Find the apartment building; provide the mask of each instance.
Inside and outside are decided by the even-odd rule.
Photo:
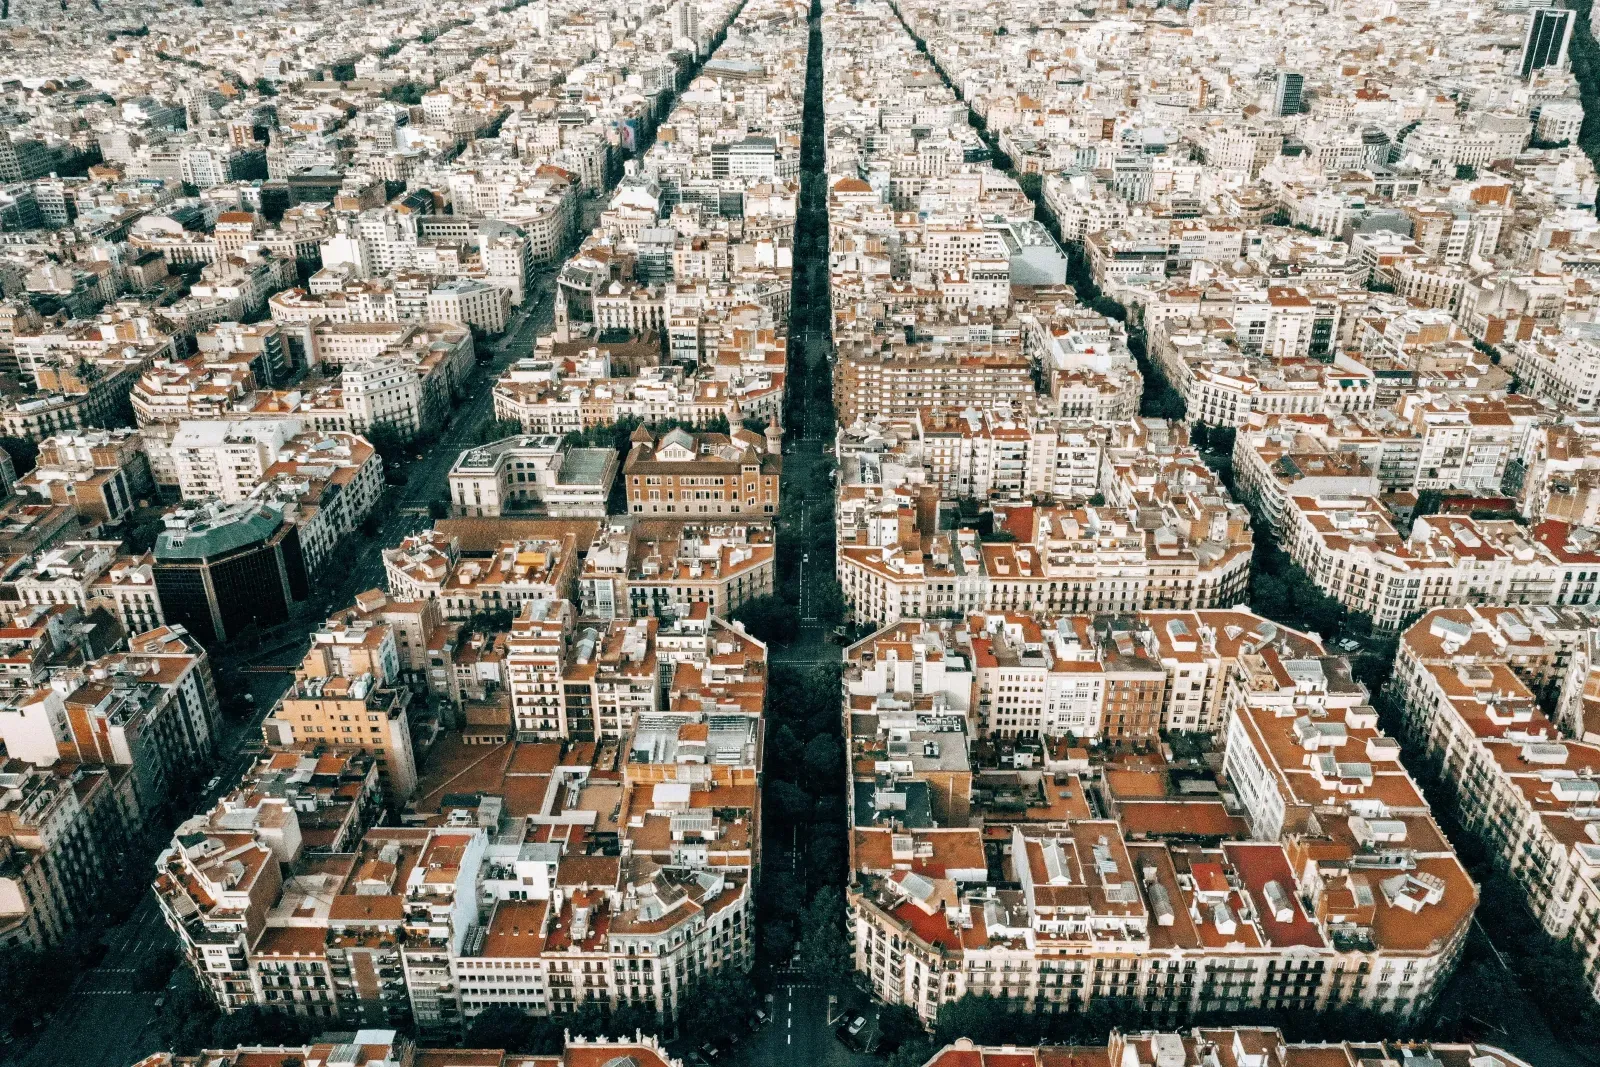
[[[328,405],[342,411],[341,424],[314,427],[362,433],[381,425],[407,439],[440,425],[451,409],[456,394],[470,373],[475,361],[472,331],[467,326],[445,323],[328,322],[318,319],[314,323],[285,329],[292,353],[309,367],[338,368],[337,385],[324,385]],[[292,394],[303,403],[317,399],[309,385]]]
[[[514,615],[529,601],[570,599],[575,586],[578,565],[575,533],[567,532],[556,538],[524,538],[501,541],[486,555],[462,554],[456,541],[433,529],[404,539],[397,548],[382,550],[390,593],[406,599],[437,598],[444,618],[465,620],[484,612],[508,611]]]
[[[254,381],[265,387],[275,387],[287,382],[291,374],[291,366],[287,344],[281,328],[271,321],[254,323],[221,322],[198,332],[195,337],[196,350],[204,364],[247,369]]]
[[[1153,328],[1149,350],[1165,376],[1184,397],[1188,419],[1213,425],[1241,427],[1257,414],[1349,414],[1370,411],[1378,400],[1377,377],[1367,364],[1338,352],[1327,362],[1299,351],[1309,345],[1309,324],[1315,310],[1308,297],[1296,291],[1274,289],[1266,304],[1289,303],[1306,313],[1291,323],[1282,316],[1267,315],[1252,322],[1261,328],[1252,332],[1241,331],[1245,309],[1233,304],[1235,321],[1169,316]]]
[[[887,691],[921,693],[904,675],[891,691],[883,673],[891,668],[937,679],[923,684],[929,693],[940,692],[943,705],[963,713],[976,736],[1033,740],[1063,737],[1135,741],[1174,731],[1214,734],[1225,728],[1238,660],[1279,638],[1298,656],[1317,653],[1316,643],[1243,610],[1143,611],[1129,615],[1037,614],[977,610],[960,621],[906,621],[889,627],[845,652],[850,673],[861,671],[867,690],[852,685],[851,692]]]
[[[394,630],[381,622],[363,621],[326,627],[314,635],[312,646],[296,669],[294,685],[264,723],[263,729],[270,742],[288,747],[332,746],[337,750],[359,751],[374,757],[385,793],[391,804],[403,804],[416,791],[417,773],[409,714],[412,692],[399,684],[399,655]]]
[[[497,418],[517,421],[525,434],[565,433],[610,424],[628,416],[648,425],[670,420],[700,424],[721,416],[736,424],[748,419],[781,420],[786,374],[782,350],[776,347],[762,359],[720,359],[718,337],[730,329],[725,322],[690,320],[692,346],[682,357],[702,366],[692,377],[680,367],[642,366],[634,373],[612,375],[608,363],[585,359],[557,364],[540,359],[520,360],[508,367],[494,385],[493,400]]]
[[[417,792],[416,809],[432,826],[366,829],[365,814],[376,810],[377,758],[333,746],[270,755],[239,792],[182,826],[159,866],[156,890],[192,964],[225,1009],[251,1004],[350,1025],[412,1022],[425,1033],[456,1034],[487,1006],[510,1005],[538,1015],[568,1013],[590,1001],[676,1011],[699,976],[727,967],[748,968],[753,958],[751,879],[759,859],[755,806],[760,776],[764,649],[706,617],[674,634],[674,711],[641,712],[621,737],[571,749],[559,741],[453,746]],[[592,694],[603,699],[609,641],[573,658],[591,669]],[[638,680],[654,694],[659,678],[653,654],[635,659]],[[468,766],[480,767],[482,791],[464,794],[452,786]],[[368,767],[369,800],[359,802],[345,770]],[[617,623],[624,658],[629,633],[653,637],[653,625]],[[346,651],[364,657],[367,641]]]
[[[1468,399],[1459,400],[1425,391],[1406,396],[1396,412],[1414,425],[1421,441],[1416,486],[1418,490],[1447,490],[1492,496],[1500,493],[1513,460],[1527,454],[1529,435],[1549,419],[1549,413],[1534,406],[1504,401]]]
[[[1549,399],[1583,413],[1593,413],[1600,402],[1600,332],[1593,324],[1578,322],[1563,326],[1559,331],[1538,331],[1533,336],[1514,345],[1516,370],[1531,395]]]
[[[572,605],[560,599],[527,603],[506,638],[505,669],[514,735],[525,741],[558,739],[588,741],[623,739],[664,706],[662,676],[656,645],[658,622],[655,618],[623,619],[595,624],[575,624]]]
[[[59,757],[85,764],[128,769],[139,810],[153,810],[192,783],[195,768],[207,766],[218,754],[221,709],[207,653],[197,640],[180,626],[162,627],[130,636],[127,650],[98,657],[76,672],[57,672],[52,684],[62,692],[63,731],[55,738]],[[7,750],[16,753],[28,750],[22,737]]]
[[[1600,523],[1600,482],[1595,472],[1600,469],[1600,439],[1593,419],[1578,417],[1559,424],[1541,425],[1531,431],[1524,452],[1518,458],[1523,467],[1518,502],[1519,510],[1533,521],[1549,518],[1575,525],[1592,526]]]
[[[349,621],[368,619],[387,625],[394,634],[397,661],[400,677],[415,687],[426,686],[430,668],[430,655],[436,633],[444,623],[438,600],[433,598],[404,599],[387,593],[380,589],[372,589],[357,594],[351,607],[327,620],[330,627],[338,624],[341,618]]]
[[[560,737],[566,734],[564,691],[562,685],[575,616],[570,602],[560,599],[527,602],[514,620],[507,642],[506,670],[513,728],[520,739],[535,740],[541,737]]]
[[[1434,607],[1470,604],[1585,604],[1594,600],[1593,535],[1585,529],[1550,520],[1533,529],[1506,520],[1474,520],[1461,514],[1417,517],[1408,536],[1399,534],[1391,514],[1374,498],[1355,496],[1288,497],[1286,549],[1322,589],[1352,611],[1368,614],[1378,630],[1394,631],[1411,615]]]
[[[1520,1058],[1494,1046],[1477,1043],[1411,1042],[1392,1040],[1291,1043],[1276,1029],[1247,1027],[1210,1028],[1196,1027],[1187,1030],[1126,1032],[1114,1030],[1103,1045],[1029,1048],[1012,1045],[983,1047],[963,1037],[933,1055],[925,1067],[1003,1067],[1045,1067],[1059,1057],[1099,1061],[1102,1057],[1111,1064],[1151,1064],[1157,1067],[1198,1067],[1213,1063],[1233,1063],[1241,1067],[1266,1067],[1271,1063],[1286,1067],[1354,1067],[1365,1062],[1391,1065],[1466,1062],[1485,1067],[1526,1067]]]
[[[1086,620],[1033,631],[1021,616],[970,631],[964,649],[951,631],[921,623],[891,628],[848,650],[844,688],[854,883],[848,897],[857,966],[877,996],[934,1017],[941,1005],[968,993],[990,993],[1039,1012],[1080,1011],[1105,1002],[1176,1020],[1197,1011],[1362,1006],[1404,1017],[1426,1009],[1452,971],[1476,906],[1477,893],[1397,759],[1398,746],[1375,732],[1375,715],[1342,659],[1325,655],[1316,640],[1241,613],[1216,613],[1214,645],[1187,640],[1182,616],[1153,616],[1172,644],[1140,650],[1128,631]],[[1225,740],[1221,777],[1204,786],[1161,758],[1109,756],[1104,763],[1047,757],[1045,767],[984,767],[977,762],[971,708],[987,698],[989,731],[1016,706],[1066,711],[1093,692],[1041,675],[1029,639],[1053,630],[1064,653],[1098,640],[1105,675],[1101,714],[1130,724],[1188,706],[1190,686],[1221,696],[1216,733]],[[1006,840],[1002,878],[1018,887],[995,886],[984,841]],[[1238,794],[1244,814],[1236,816],[1213,788]],[[1402,865],[1388,858],[1405,841]],[[1225,667],[1217,648],[1232,641]]]
[[[143,365],[142,361],[101,359],[93,364],[96,368],[90,382],[48,373],[38,392],[24,396],[8,395],[0,402],[0,425],[6,435],[40,442],[54,436],[109,426],[123,425],[129,393]]]
[[[1299,421],[1272,420],[1262,427],[1245,427],[1237,433],[1233,452],[1235,484],[1245,499],[1254,504],[1272,532],[1281,536],[1291,521],[1291,497],[1376,497],[1382,487],[1373,465],[1358,452],[1334,449],[1305,429]]]
[[[562,719],[561,736],[579,741],[628,736],[659,709],[661,700],[656,644],[657,619],[651,618],[616,620],[602,627],[585,626],[575,629],[561,679]]]
[[[1042,434],[1050,449],[1038,448],[1039,478],[1025,472],[1021,453],[1006,465],[1016,489],[1038,501],[1039,481],[1049,481],[1081,505],[996,500],[991,489],[996,529],[1010,536],[980,543],[974,530],[938,530],[939,496],[929,482],[948,492],[946,435],[907,423],[904,429],[863,425],[839,437],[845,482],[840,491],[837,573],[847,601],[857,617],[886,624],[900,618],[986,610],[1103,612],[1226,606],[1243,597],[1252,549],[1248,515],[1189,445],[1183,424],[1143,418],[1118,425]],[[1104,499],[1089,505],[1092,493]]]
[[[14,592],[13,614],[24,615],[33,607],[63,604],[85,609],[94,598],[96,584],[119,559],[126,559],[119,541],[72,540],[59,542],[43,551],[11,560],[3,581]]]
[[[143,811],[133,793],[126,768],[57,763],[54,758],[36,764],[7,746],[11,756],[0,763],[0,944],[42,950],[61,943],[77,926],[91,921],[103,910],[102,896],[113,874],[117,845],[142,829]],[[45,709],[25,695],[7,696],[0,705],[0,725],[10,733],[9,720],[36,715]],[[54,697],[53,712],[60,712],[60,698]]]
[[[153,554],[147,552],[141,557],[119,557],[93,585],[92,590],[96,601],[111,604],[115,615],[128,635],[139,635],[165,626],[165,614],[156,585]]]
[[[910,524],[906,534],[884,544],[840,544],[836,569],[847,602],[857,618],[887,624],[905,618],[966,610],[1103,612],[1215,607],[1233,603],[1242,597],[1248,575],[1250,550],[1247,519],[1226,504],[1192,526],[1166,525],[1155,534],[1136,528],[1129,517],[1136,508],[1110,506],[1020,508],[1010,512],[1005,527],[1018,533],[1014,541],[979,543],[975,531],[959,531],[952,537],[926,535]]]
[[[771,594],[775,586],[776,551],[770,527],[728,521],[681,524],[669,521],[637,520],[610,524],[602,529],[589,547],[577,580],[578,599],[584,615],[601,619],[655,617],[665,619],[681,618],[702,604],[711,615],[726,616],[751,599]]]
[[[103,430],[53,437],[40,443],[36,467],[23,478],[14,480],[14,489],[39,501],[74,507],[85,530],[94,531],[103,525],[118,523],[148,497],[153,489],[149,462],[143,451],[141,434],[132,430]]]
[[[250,419],[246,420],[187,420],[179,423],[170,447],[172,463],[176,469],[179,489],[183,499],[194,501],[217,499],[228,505],[245,500],[262,481],[267,470],[276,460],[278,454],[303,428],[298,419]]]
[[[969,404],[985,411],[1008,407],[1014,411],[1025,411],[1035,393],[1028,358],[1016,349],[996,348],[992,351],[966,351],[963,346],[947,348],[938,344],[910,346],[902,339],[886,338],[838,338],[838,359],[834,369],[834,401],[840,424],[850,426],[860,418],[879,418],[933,407],[959,410]]]
[[[1484,606],[1432,609],[1402,634],[1390,690],[1407,741],[1418,750],[1421,764],[1455,804],[1464,829],[1476,835],[1495,863],[1525,890],[1529,909],[1551,936],[1569,940],[1595,996],[1600,996],[1600,886],[1600,847],[1591,831],[1595,767],[1600,765],[1600,749],[1592,743],[1592,646],[1597,624],[1592,612],[1545,608]],[[1541,696],[1562,710],[1555,722],[1541,710]]]
[[[932,484],[945,499],[973,498],[1018,501],[1037,495],[1086,500],[1096,492],[1109,425],[1093,417],[1040,416],[1022,420],[968,407],[958,410],[929,409],[899,418],[861,421],[837,430],[835,442],[843,491],[869,485],[896,488],[906,484]]]
[[[354,532],[372,512],[384,492],[383,458],[365,438],[352,433],[306,430],[286,440],[260,476],[262,484],[289,487],[314,500],[318,517],[328,528],[334,541]],[[322,493],[314,491],[320,485]]]
[[[137,424],[144,430],[159,424],[176,425],[187,419],[223,419],[235,404],[257,388],[258,380],[247,364],[242,366],[236,361],[212,362],[202,353],[181,361],[156,361],[142,371],[131,391],[131,403]]]

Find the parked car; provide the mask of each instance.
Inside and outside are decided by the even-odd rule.
[[[851,1036],[858,1036],[867,1023],[867,1019],[864,1016],[858,1015],[849,1023],[848,1032]]]

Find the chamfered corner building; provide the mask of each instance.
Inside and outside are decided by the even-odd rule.
[[[252,623],[261,628],[288,620],[290,605],[308,596],[307,575],[296,525],[271,503],[252,499],[229,505],[213,503],[167,515],[166,528],[158,538],[153,554],[155,583],[168,621],[180,623],[207,645],[216,645],[236,636]]]

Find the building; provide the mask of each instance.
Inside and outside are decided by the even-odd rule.
[[[931,1056],[926,1067],[1045,1067],[1056,1062],[1105,1062],[1115,1065],[1151,1064],[1157,1067],[1195,1067],[1215,1063],[1231,1063],[1243,1067],[1315,1067],[1353,1067],[1365,1063],[1470,1063],[1478,1067],[1527,1067],[1523,1060],[1498,1048],[1481,1044],[1379,1040],[1369,1042],[1291,1043],[1277,1029],[1241,1027],[1218,1028],[1196,1027],[1188,1030],[1127,1032],[1114,1029],[1104,1045],[1039,1047],[976,1047],[969,1039],[960,1039]]]
[[[1519,72],[1524,81],[1532,81],[1535,75],[1549,68],[1561,69],[1566,66],[1569,46],[1575,23],[1575,14],[1572,10],[1556,7],[1530,9],[1520,57]]]
[[[616,452],[608,448],[567,448],[556,435],[522,435],[463,450],[448,473],[451,503],[459,514],[488,517],[521,513],[566,517],[603,517],[619,466]]]
[[[279,452],[301,431],[302,425],[298,419],[251,419],[247,420],[187,420],[179,424],[170,446],[182,499],[193,501],[215,498],[226,504],[233,504],[243,500],[260,484],[266,471],[275,461]]]
[[[1475,520],[1463,515],[1418,516],[1407,536],[1400,533],[1392,513],[1373,497],[1328,495],[1288,497],[1286,549],[1319,587],[1350,609],[1370,616],[1376,629],[1393,632],[1414,614],[1440,606],[1492,603],[1511,604],[1587,604],[1595,597],[1590,567],[1597,558],[1588,531],[1552,520],[1530,528],[1509,520]]]
[[[361,751],[374,758],[386,796],[396,805],[406,802],[416,790],[417,775],[409,717],[411,690],[398,684],[400,669],[394,631],[385,624],[362,621],[325,628],[313,635],[312,646],[296,670],[294,685],[262,727],[271,743],[308,750],[321,744],[339,751]]]
[[[57,742],[62,756],[86,764],[128,768],[141,810],[154,810],[192,783],[197,768],[207,766],[216,759],[222,713],[205,648],[181,627],[162,627],[130,636],[129,650],[95,659],[76,676],[57,674],[58,687],[77,682],[62,698],[67,734]]]
[[[1325,655],[1317,640],[1239,611],[1036,621],[1020,616],[952,623],[900,622],[847,649],[843,682],[854,881],[848,894],[857,968],[877,996],[933,1019],[941,1005],[968,993],[993,994],[1039,1012],[1085,1011],[1100,1003],[1178,1020],[1197,1012],[1361,1006],[1404,1018],[1426,1009],[1450,975],[1469,928],[1478,894],[1398,759],[1398,744],[1375,731],[1376,715],[1343,659]],[[980,738],[1021,734],[1019,719],[1068,737],[1104,736],[1130,742],[1194,715],[1224,741],[1221,775],[1204,785],[1157,755],[1091,757],[1045,741],[1033,759],[984,765]],[[1391,869],[1382,856],[1396,842],[1405,841],[1409,864]],[[997,875],[983,842],[1010,840]],[[1223,789],[1238,799],[1239,814],[1221,799]]]
[[[104,911],[103,896],[117,869],[118,845],[140,830],[142,813],[133,794],[126,768],[57,764],[53,758],[38,766],[13,753],[0,764],[0,945],[43,950],[61,943],[80,924],[87,924]],[[0,724],[17,714],[26,703],[8,696],[0,705]]]
[[[272,504],[247,499],[235,505],[209,503],[169,513],[152,554],[155,584],[167,620],[182,625],[209,647],[229,641],[250,626],[262,628],[288,620],[290,605],[308,596],[307,574],[296,527]]]
[[[840,424],[850,426],[859,418],[879,418],[929,407],[959,409],[969,405],[988,411],[1008,406],[1013,412],[1024,409],[1035,393],[1029,358],[1017,350],[996,347],[991,351],[963,351],[965,346],[911,345],[891,337],[883,339],[841,340],[834,375],[834,399]]]
[[[727,616],[751,599],[771,594],[775,588],[776,552],[770,527],[737,523],[679,523],[651,520],[614,523],[603,529],[589,547],[578,580],[578,598],[584,615],[601,619],[651,616],[670,620],[687,614],[698,604],[714,615]]]
[[[623,470],[629,513],[654,518],[679,515],[686,521],[702,520],[709,516],[772,517],[780,511],[781,435],[771,426],[765,437],[740,428],[729,435],[671,430],[657,437],[642,427],[635,431]]]
[[[1288,71],[1280,71],[1277,76],[1274,103],[1274,113],[1280,116],[1293,116],[1299,114],[1302,108],[1302,97],[1304,86],[1304,76],[1300,73]]]
[[[90,602],[95,596],[95,586],[121,556],[121,542],[75,540],[61,542],[39,553],[10,562],[7,581],[16,599],[16,611],[20,615],[34,607],[64,604],[87,610]]]
[[[246,323],[220,322],[198,332],[195,339],[198,353],[204,362],[209,365],[245,363],[254,381],[265,387],[277,387],[286,383],[292,373],[289,353],[282,329],[275,322]],[[218,230],[224,226],[219,218]]]
[[[1591,790],[1600,755],[1596,742],[1594,654],[1600,622],[1590,610],[1486,606],[1432,609],[1402,634],[1390,691],[1407,741],[1418,751],[1419,764],[1455,805],[1464,828],[1475,835],[1496,865],[1524,889],[1530,912],[1553,938],[1566,940],[1579,961],[1592,994],[1600,998],[1600,939],[1595,933],[1600,917],[1600,843],[1596,843]],[[1541,709],[1541,704],[1558,709],[1555,721]]]
[[[683,1067],[682,1061],[671,1056],[656,1037],[636,1034],[630,1041],[624,1034],[614,1039],[591,1039],[581,1036],[572,1037],[561,1055],[530,1057],[500,1050],[465,1050],[420,1046],[397,1030],[377,1025],[325,1037],[338,1038],[300,1046],[251,1046],[234,1049],[205,1050],[197,1056],[177,1055],[170,1052],[156,1052],[131,1067],[202,1067],[221,1062],[245,1064],[258,1057],[277,1065],[294,1060],[307,1064],[338,1064],[347,1049],[354,1049],[364,1067],[401,1067],[424,1063],[432,1067],[479,1067],[526,1062],[548,1067],[597,1067],[622,1059],[642,1067]],[[1523,1067],[1519,1062],[1508,1060],[1496,1067]],[[492,963],[505,963],[491,957],[484,961],[486,970]]]
[[[404,599],[438,598],[444,618],[466,620],[479,613],[507,611],[515,616],[527,601],[570,599],[577,575],[577,545],[575,532],[566,532],[550,538],[533,537],[499,540],[489,553],[461,554],[456,540],[435,530],[405,538],[397,548],[383,550],[387,582],[391,594]]]
[[[52,437],[41,443],[36,468],[16,483],[17,490],[40,501],[74,508],[85,531],[120,522],[151,494],[153,488],[149,463],[137,430],[104,430]]]

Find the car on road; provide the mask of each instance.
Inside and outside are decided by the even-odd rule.
[[[720,1053],[714,1044],[707,1042],[699,1047],[698,1052],[705,1060],[713,1062],[717,1059]]]
[[[222,778],[219,776],[214,776],[204,785],[204,790],[208,792],[216,788]]]

